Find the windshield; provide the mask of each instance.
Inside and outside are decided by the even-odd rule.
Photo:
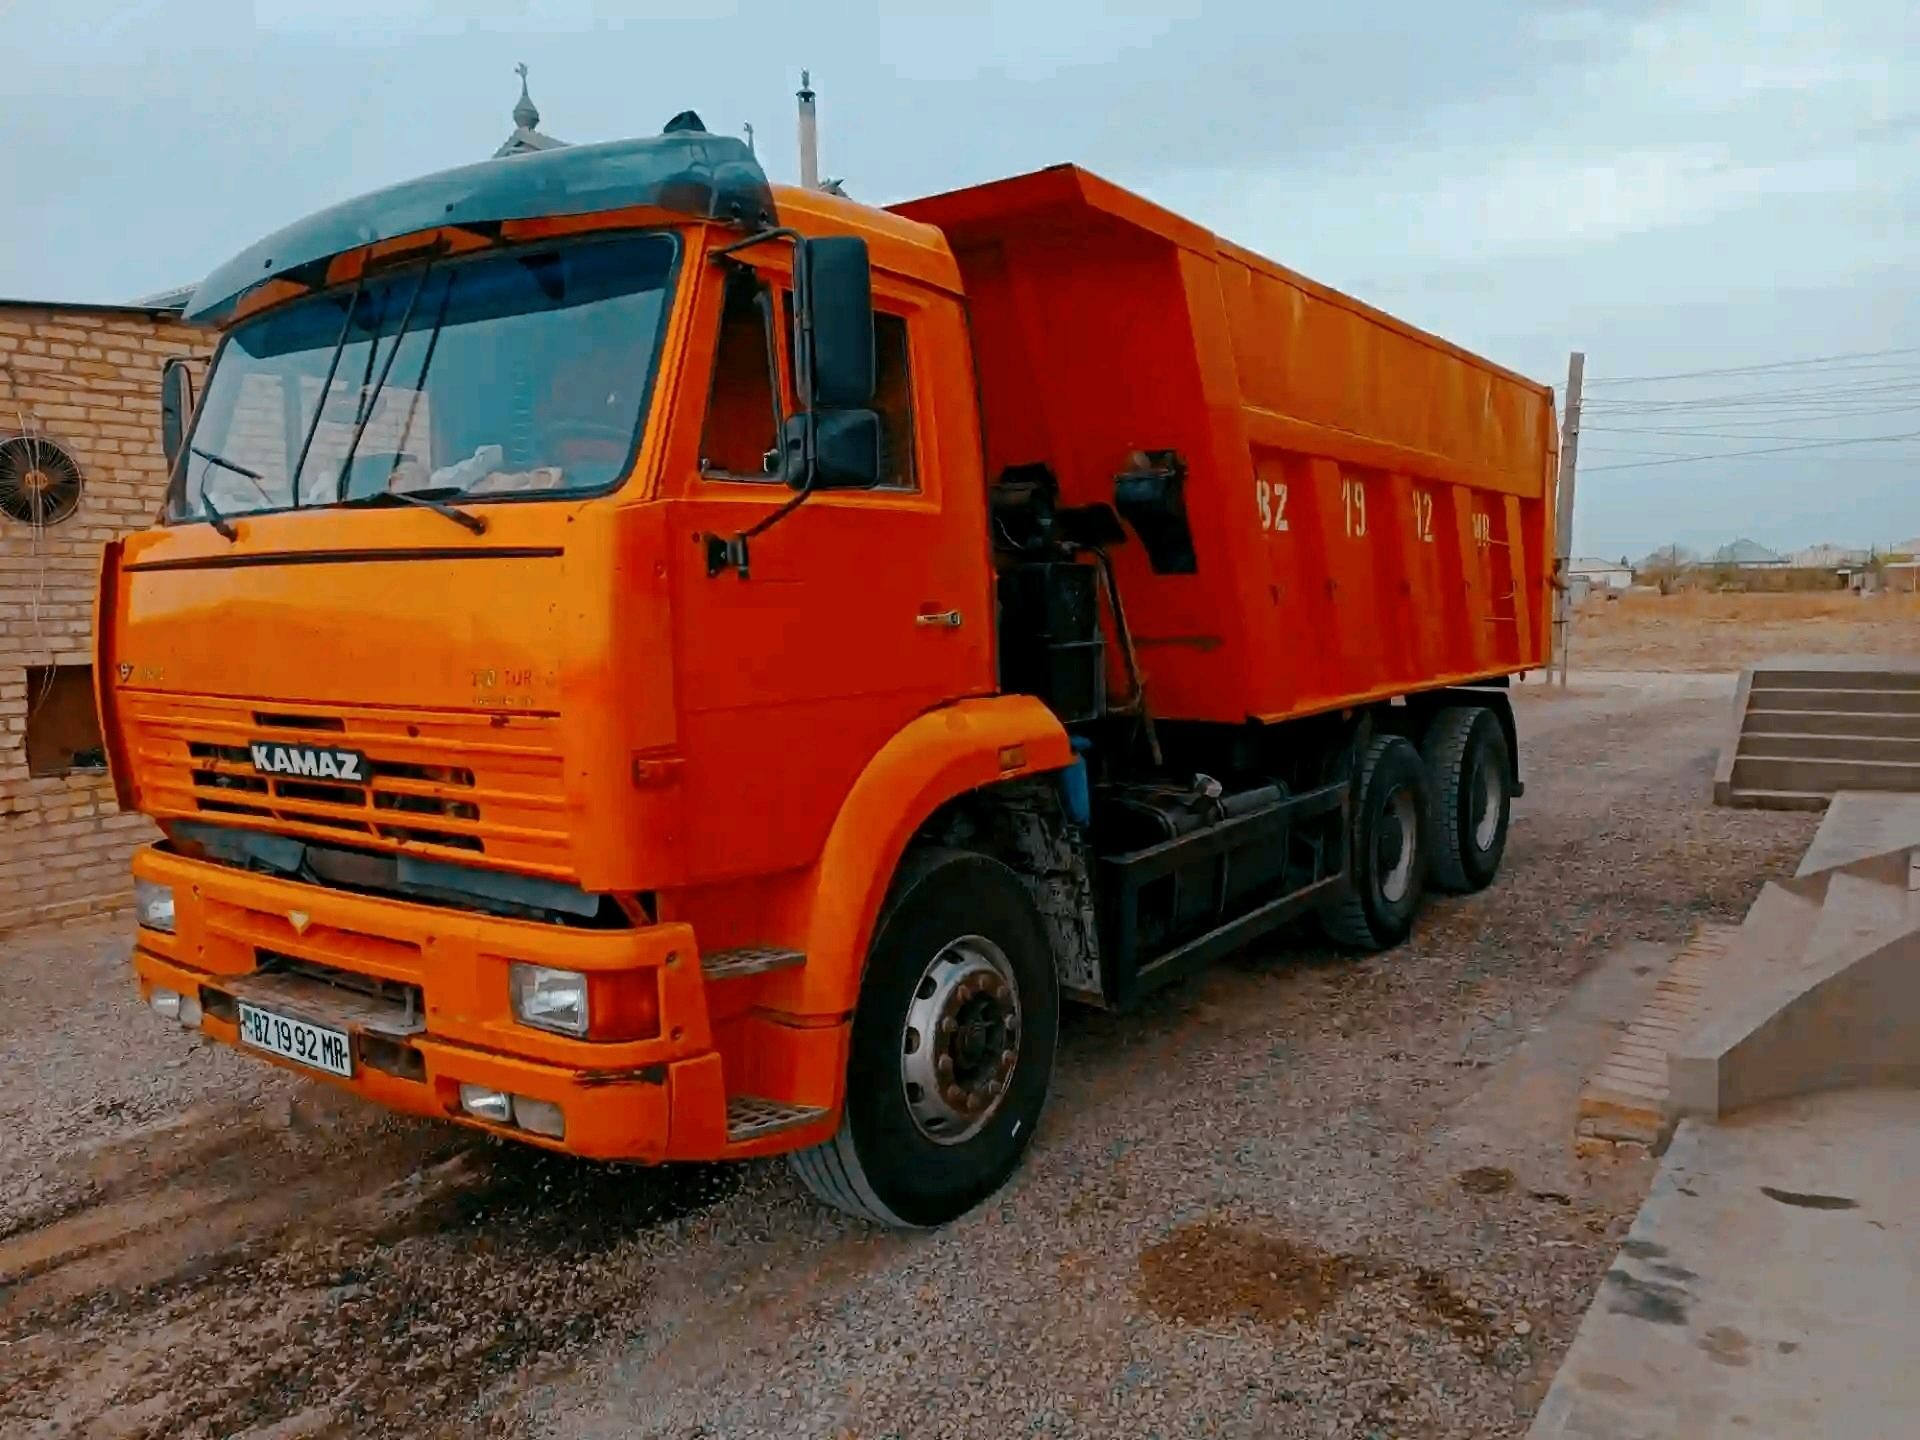
[[[651,233],[546,246],[427,264],[295,303],[236,327],[220,351],[186,454],[171,513],[176,519],[358,502],[389,492],[430,491],[462,502],[511,495],[580,493],[608,488],[630,465],[651,387],[678,248],[669,234]]]

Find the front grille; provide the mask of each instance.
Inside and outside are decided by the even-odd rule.
[[[245,814],[316,824],[335,829],[482,853],[486,850],[482,835],[436,828],[429,821],[387,819],[392,816],[449,818],[474,823],[482,819],[478,804],[439,793],[451,789],[472,789],[476,783],[470,768],[368,760],[366,785],[260,775],[254,771],[248,747],[190,740],[187,754],[197,763],[190,775],[196,788],[221,792],[218,797],[196,796],[197,809],[206,813]],[[382,789],[381,780],[399,780],[433,788],[434,793]],[[333,807],[333,813],[315,813],[313,805]],[[301,802],[293,808],[280,806],[279,801]]]
[[[388,851],[409,850],[457,861],[478,856],[528,873],[571,879],[563,775],[555,717],[543,714],[468,714],[343,707],[337,711],[263,712],[242,701],[123,692],[121,703],[147,809],[159,817],[196,815],[291,835]],[[258,772],[249,745],[267,736],[276,743],[348,750],[364,757],[363,782]]]

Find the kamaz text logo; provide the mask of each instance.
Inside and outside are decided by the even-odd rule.
[[[295,776],[365,784],[367,778],[365,757],[356,752],[305,745],[255,741],[249,744],[252,763],[257,771],[267,774]]]

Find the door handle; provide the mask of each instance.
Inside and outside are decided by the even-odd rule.
[[[915,616],[915,625],[925,627],[959,628],[962,623],[962,613],[957,608],[944,611],[923,611]]]

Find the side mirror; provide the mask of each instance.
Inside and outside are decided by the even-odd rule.
[[[878,485],[883,469],[884,440],[878,414],[870,409],[823,410],[794,416],[787,423],[786,445],[789,455],[804,456],[808,429],[812,431],[813,460],[811,482],[802,487],[810,490],[869,489]],[[807,472],[803,461],[789,467],[796,485],[800,485]]]
[[[162,371],[160,400],[162,446],[170,471],[176,463],[184,443],[194,404],[192,378],[189,362],[177,356],[167,361]]]
[[[874,399],[876,369],[870,262],[866,241],[857,237],[826,237],[801,240],[798,245],[796,298],[802,321],[801,378],[804,400],[816,410],[871,408]]]

